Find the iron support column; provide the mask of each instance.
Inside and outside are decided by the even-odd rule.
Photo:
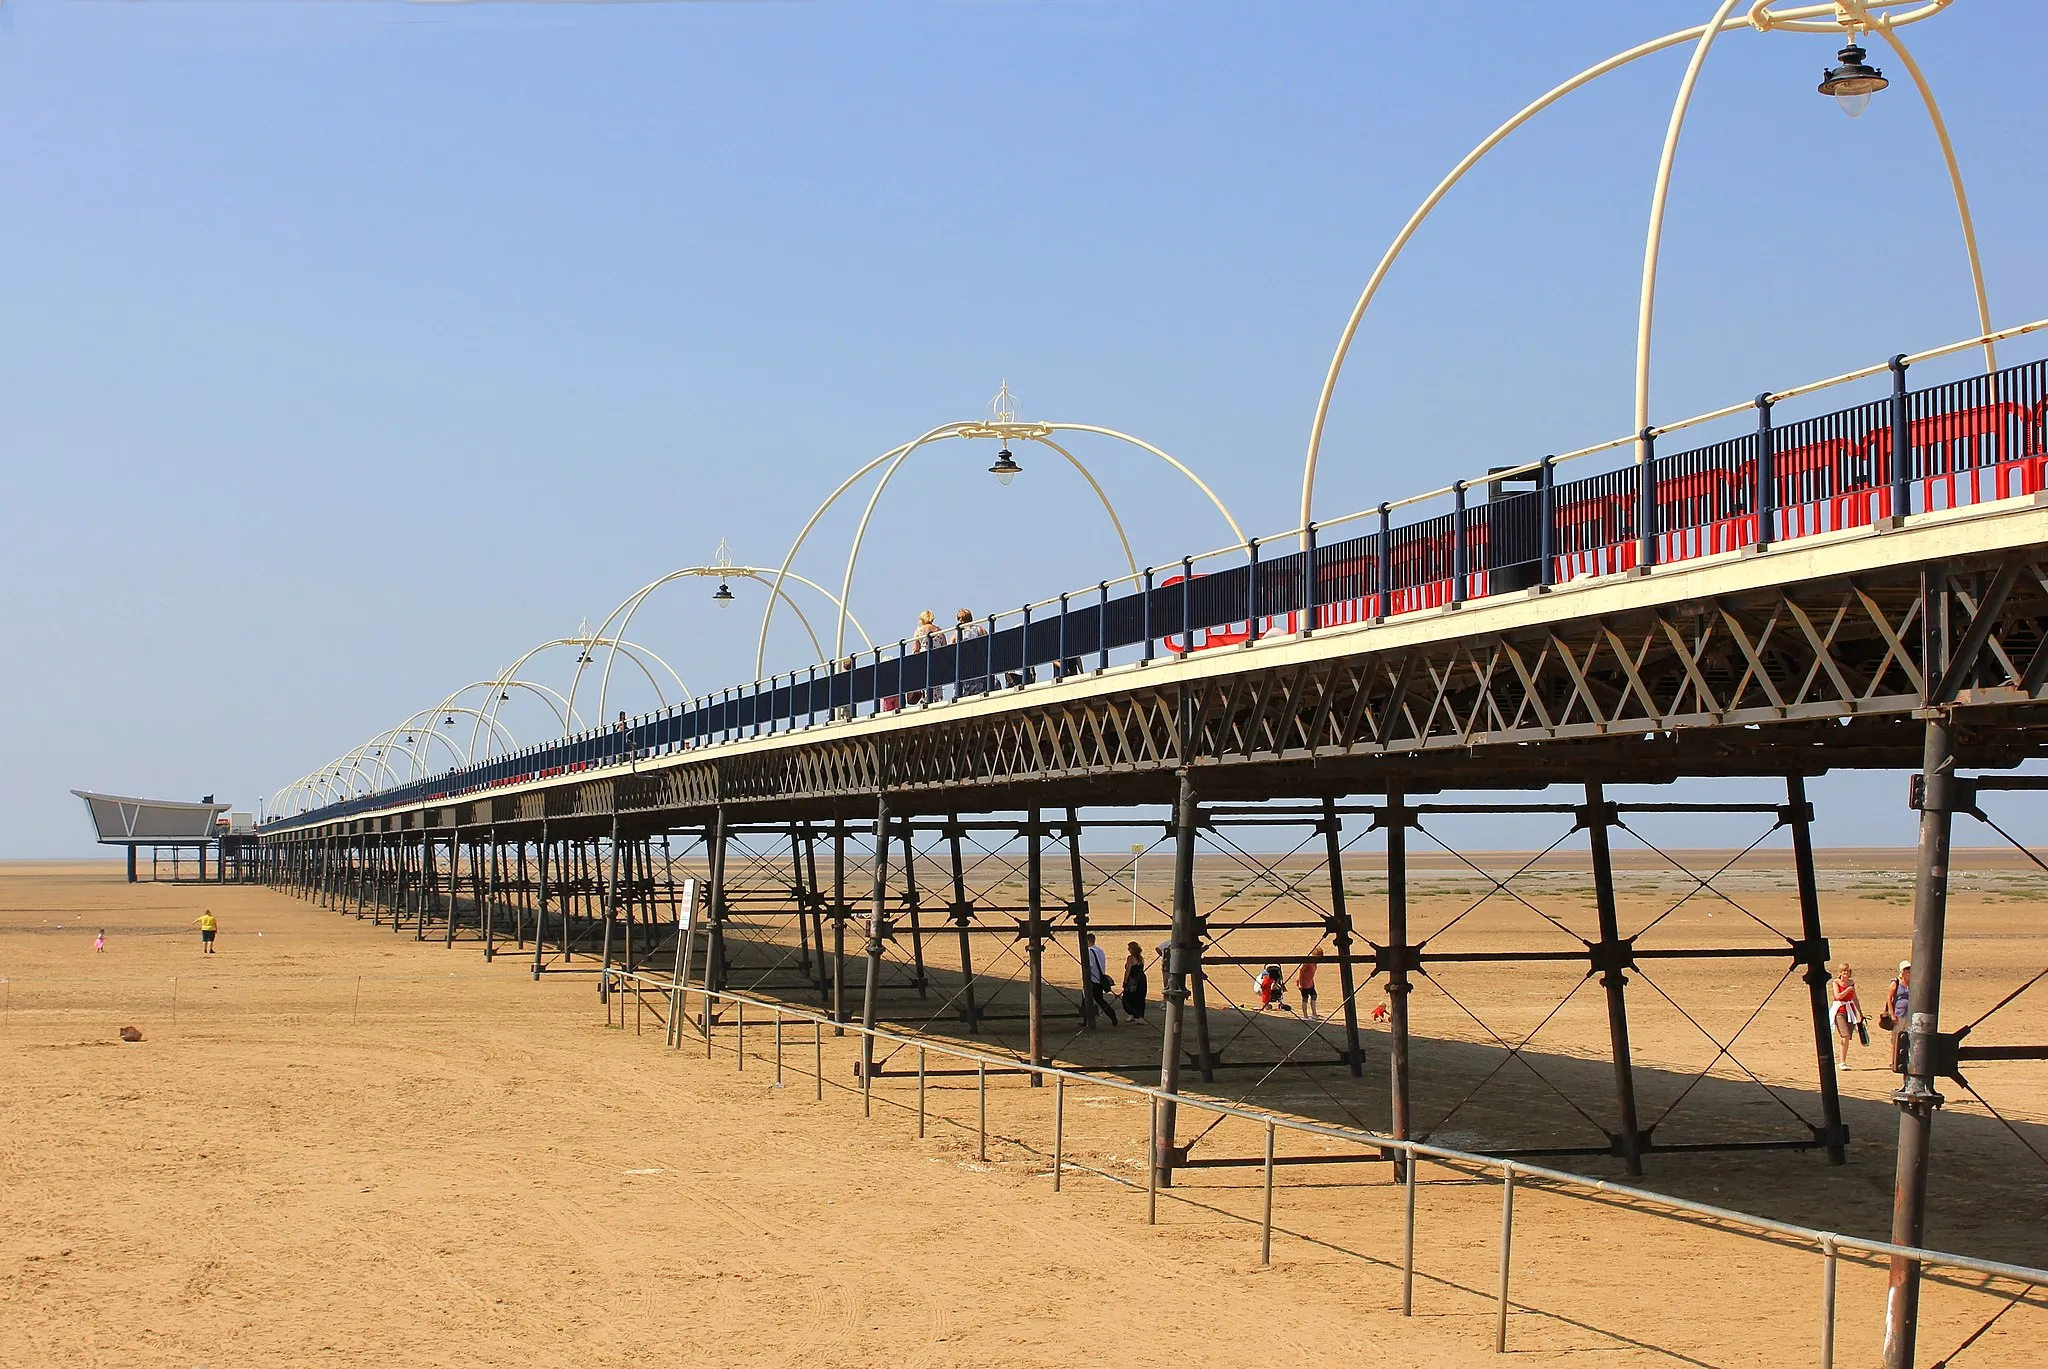
[[[1035,806],[1028,810],[1026,879],[1027,923],[1028,1050],[1033,1065],[1045,1064],[1043,1006],[1042,840],[1041,811]],[[1031,1080],[1033,1087],[1042,1086],[1042,1078],[1034,1073]]]
[[[1328,925],[1335,941],[1346,1038],[1346,1058],[1352,1077],[1363,1077],[1363,1056],[1357,1013],[1355,977],[1352,950],[1352,925],[1349,917],[1343,880],[1340,823],[1333,795],[1323,798],[1323,820],[1332,912]]]
[[[1406,832],[1411,822],[1402,789],[1389,788],[1383,820],[1386,836],[1388,925],[1388,1013],[1390,1064],[1390,1100],[1391,1134],[1397,1139],[1411,1139],[1409,999],[1413,988],[1409,978],[1409,941],[1407,895]]]
[[[1187,999],[1189,970],[1196,953],[1196,916],[1194,890],[1194,863],[1199,811],[1196,789],[1190,768],[1180,769],[1176,815],[1174,894],[1172,928],[1162,987],[1163,1015],[1160,1091],[1170,1097],[1158,1104],[1157,1151],[1152,1158],[1159,1185],[1170,1186],[1176,1157],[1175,1134],[1178,1107],[1171,1097],[1179,1092],[1185,1008]]]
[[[725,984],[724,924],[727,913],[726,871],[729,839],[726,807],[720,801],[715,808],[709,857],[709,911],[704,974],[706,1027],[708,1031],[711,1013],[709,995],[723,989]]]
[[[543,972],[544,936],[549,874],[547,823],[543,817],[536,847],[536,873],[537,879],[534,948],[532,975],[537,980]]]
[[[947,833],[950,851],[953,894],[951,917],[956,926],[962,977],[962,1011],[967,1031],[971,1034],[978,1034],[980,1013],[977,1005],[970,930],[972,925],[973,909],[967,898],[962,845],[963,833],[957,812],[949,814]]]
[[[862,1026],[868,1030],[862,1036],[860,1054],[861,1079],[871,1079],[874,1059],[874,1039],[871,1033],[876,1023],[884,941],[888,933],[887,884],[890,835],[886,791],[878,791],[876,799],[876,820],[872,898],[867,927],[862,1005]]]
[[[1908,1246],[1923,1245],[1927,1172],[1932,1119],[1944,1100],[1936,1089],[1936,1038],[1942,977],[1951,821],[1955,801],[1953,733],[1951,719],[1940,715],[1927,718],[1921,778],[1920,824],[1915,894],[1911,984],[1908,1004],[1906,1078],[1893,1099],[1901,1110],[1891,1243]],[[1884,1369],[1914,1369],[1921,1270],[1916,1261],[1892,1258],[1884,1344]]]
[[[1620,938],[1608,830],[1618,816],[1604,798],[1603,785],[1590,783],[1585,786],[1586,806],[1581,819],[1589,834],[1601,941],[1593,950],[1599,961],[1606,996],[1615,1081],[1619,1138],[1627,1173],[1632,1176],[1642,1175],[1641,1141],[1633,1079],[1625,994],[1625,966],[1632,963],[1632,945]]]
[[[1828,990],[1828,947],[1823,932],[1810,828],[1813,812],[1802,776],[1787,778],[1787,821],[1792,830],[1795,868],[1802,918],[1802,940],[1800,951],[1807,963],[1805,976],[1817,1058],[1826,1152],[1831,1166],[1846,1164],[1846,1137],[1843,1126],[1838,1081],[1830,1033]]]

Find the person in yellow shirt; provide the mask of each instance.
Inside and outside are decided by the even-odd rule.
[[[214,945],[218,928],[218,920],[209,908],[197,919],[195,924],[201,932],[203,954],[215,954]]]

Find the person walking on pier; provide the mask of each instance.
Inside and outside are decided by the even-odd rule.
[[[1145,1017],[1149,989],[1143,952],[1138,942],[1132,941],[1127,944],[1127,955],[1123,969],[1121,999],[1127,1016],[1134,1022],[1142,1022]]]
[[[988,628],[977,623],[971,610],[963,607],[956,612],[955,644],[964,645],[970,640],[986,638]],[[986,693],[987,673],[970,677],[966,675],[967,665],[964,651],[961,655],[959,667],[961,677],[955,688],[955,698],[961,698]]]
[[[920,613],[918,622],[911,636],[910,643],[912,654],[920,654],[947,644],[946,633],[937,627],[934,612],[927,608]],[[898,706],[918,705],[924,702],[924,693],[920,690],[906,690],[893,701],[884,701],[885,710]],[[898,687],[910,677],[907,667]]]
[[[1084,933],[1084,974],[1087,998],[1094,1008],[1105,1015],[1110,1026],[1115,1027],[1119,1024],[1108,994],[1115,984],[1108,976],[1105,951],[1098,945],[1094,933]]]
[[[1879,1029],[1891,1033],[1893,1040],[1893,1057],[1896,1069],[1900,1056],[1898,1042],[1906,1034],[1910,1001],[1910,961],[1902,961],[1898,963],[1897,977],[1890,984],[1879,1018]]]
[[[1864,1044],[1868,1044],[1862,1009],[1851,967],[1845,962],[1839,966],[1837,977],[1830,983],[1831,1019],[1839,1045],[1838,1068],[1849,1070],[1849,1049],[1852,1039],[1862,1034]]]
[[[202,941],[202,953],[208,955],[215,954],[215,942],[218,929],[218,921],[211,909],[206,909],[193,925],[199,929]]]
[[[1301,1013],[1309,1021],[1319,1021],[1317,1001],[1316,974],[1322,955],[1321,943],[1317,943],[1299,967],[1296,974],[1296,981],[1301,1003]]]

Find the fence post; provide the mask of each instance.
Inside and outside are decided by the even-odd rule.
[[[1498,1296],[1495,1349],[1496,1353],[1505,1353],[1509,1302],[1514,1186],[1514,1173],[1512,1165],[1503,1165],[1504,1188],[1499,1258]]]
[[[821,1101],[823,1085],[822,1054],[822,1019],[813,1017],[815,1100]]]
[[[735,1004],[736,1010],[736,1072],[744,1072],[744,1019],[745,999],[738,999]]]
[[[926,1047],[919,1046],[917,1056],[917,1134],[920,1139],[924,1139],[926,1135]]]
[[[1148,565],[1143,574],[1142,618],[1144,643],[1142,660],[1149,662],[1155,658],[1155,642],[1152,627],[1152,599],[1154,587],[1154,569]]]
[[[986,1063],[978,1060],[977,1067],[978,1112],[978,1142],[977,1155],[980,1162],[987,1163],[987,1129],[986,1108],[987,1084]]]
[[[1823,1257],[1822,1318],[1820,1337],[1820,1369],[1833,1369],[1836,1316],[1837,1268],[1837,1249],[1833,1240],[1823,1237],[1821,1244]]]
[[[1455,606],[1463,604],[1466,597],[1468,566],[1467,538],[1468,530],[1468,514],[1465,482],[1461,479],[1453,482],[1454,506],[1452,516],[1452,537],[1453,541],[1451,575],[1452,584],[1451,603]]]
[[[775,1088],[779,1089],[783,1087],[783,1011],[778,1007],[775,1012],[774,1027]]]
[[[1390,510],[1389,505],[1383,501],[1378,507],[1377,590],[1377,607],[1376,622],[1384,623],[1392,613],[1391,594],[1392,564]]]
[[[1148,1146],[1147,1225],[1156,1225],[1156,1219],[1159,1167],[1158,1159],[1160,1143],[1160,1118],[1159,1099],[1156,1094],[1148,1095],[1150,1106],[1150,1136]]]
[[[1637,467],[1638,492],[1637,505],[1637,530],[1639,543],[1637,569],[1645,572],[1657,564],[1657,552],[1655,454],[1655,429],[1647,424],[1638,434],[1639,456]]]
[[[1274,1187],[1276,1127],[1274,1121],[1268,1120],[1265,1127],[1264,1181],[1260,1265],[1271,1266],[1272,1215]]]
[[[1769,546],[1774,539],[1776,492],[1774,469],[1774,440],[1771,411],[1773,402],[1771,394],[1763,393],[1756,397],[1755,404],[1758,415],[1758,427],[1756,444],[1756,488],[1753,501],[1757,520],[1756,546],[1761,549]]]
[[[1109,596],[1107,580],[1099,583],[1098,634],[1098,670],[1106,671],[1109,666],[1108,616]]]
[[[1259,596],[1258,592],[1259,570],[1259,539],[1253,538],[1246,542],[1248,560],[1246,602],[1248,635],[1245,644],[1253,646],[1259,639]]]
[[[1911,430],[1907,396],[1906,375],[1907,364],[1903,353],[1891,358],[1888,364],[1892,376],[1890,482],[1891,490],[1891,517],[1903,519],[1910,511],[1910,494]]]
[[[1312,520],[1304,527],[1306,592],[1305,616],[1298,635],[1304,638],[1313,636],[1317,623],[1320,595],[1317,568],[1317,545],[1316,526]]]
[[[1053,1191],[1058,1192],[1062,1190],[1064,1090],[1065,1074],[1056,1074],[1054,1080],[1054,1135],[1053,1158]]]
[[[1414,1271],[1414,1248],[1418,1157],[1411,1145],[1405,1152],[1405,1175],[1402,1306],[1402,1316],[1412,1316]]]

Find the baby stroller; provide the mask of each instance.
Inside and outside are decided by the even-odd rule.
[[[1285,986],[1281,967],[1276,963],[1265,966],[1258,980],[1258,988],[1261,1011],[1268,1008],[1285,1008],[1284,996]]]

